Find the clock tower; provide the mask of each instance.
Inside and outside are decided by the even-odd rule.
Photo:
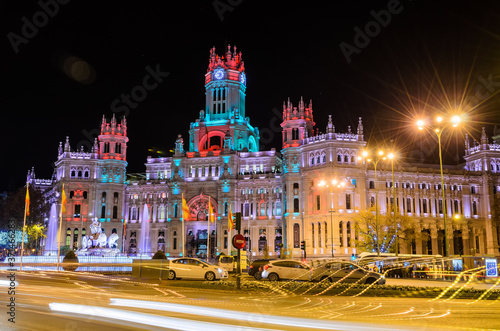
[[[246,77],[244,63],[241,52],[237,53],[237,48],[229,45],[225,54],[221,56],[216,54],[215,47],[210,50],[209,64],[205,78],[206,100],[205,109],[200,112],[200,117],[195,122],[191,123],[189,152],[197,152],[209,150],[225,149],[254,152],[259,150],[259,132],[257,128],[251,126],[249,118],[245,116]]]

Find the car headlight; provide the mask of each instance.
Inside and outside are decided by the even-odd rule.
[[[223,269],[219,268],[217,268],[217,270],[221,275],[223,273]]]

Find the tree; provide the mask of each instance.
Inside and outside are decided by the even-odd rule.
[[[364,251],[373,252],[377,252],[377,241],[376,218],[375,209],[373,208],[366,211],[358,213],[354,219],[354,227],[356,235],[354,242],[355,246],[360,252]],[[383,215],[379,213],[378,218],[378,224],[380,237],[378,241],[381,253],[395,252],[395,235],[394,216],[391,214]],[[398,225],[398,233],[400,246],[403,244],[409,244],[416,240],[428,240],[426,233],[421,233],[418,227],[418,222],[413,221],[411,218],[405,215],[396,215],[396,221]]]
[[[27,248],[33,248],[33,246],[36,250],[37,255],[39,246],[38,240],[47,236],[43,233],[47,230],[46,229],[45,225],[41,224],[34,224],[32,225],[27,225],[25,230],[27,235],[28,235],[28,243]]]

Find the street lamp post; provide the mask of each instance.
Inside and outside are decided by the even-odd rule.
[[[391,161],[392,181],[393,201],[392,206],[393,204],[393,210],[394,216],[393,214],[394,219],[395,235],[395,255],[398,256],[399,250],[398,228],[396,213],[396,201],[395,190],[394,169],[394,160],[395,156],[393,152],[392,152],[388,154],[388,157]]]
[[[334,241],[333,236],[334,232],[333,219],[333,214],[335,211],[334,209],[330,209],[329,211],[331,216],[331,240],[332,244],[331,249],[332,259],[334,256]]]
[[[439,126],[431,127],[431,131],[435,133],[437,137],[438,141],[439,154],[440,166],[441,188],[442,192],[442,199],[443,217],[444,225],[445,247],[446,248],[445,257],[449,256],[450,244],[449,245],[448,235],[447,214],[445,194],[443,170],[442,151],[441,137],[443,132],[446,127],[450,126],[455,127],[459,124],[461,120],[460,116],[456,115],[451,118],[449,125],[443,125],[443,117],[439,116],[435,119]],[[423,120],[418,120],[417,125],[419,130],[423,130],[423,129],[426,124]]]

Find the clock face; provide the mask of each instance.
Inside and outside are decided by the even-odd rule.
[[[224,71],[221,69],[216,69],[214,72],[214,78],[218,80],[223,78],[224,76]]]
[[[241,73],[240,77],[240,81],[242,84],[246,84],[246,75],[243,73]]]

